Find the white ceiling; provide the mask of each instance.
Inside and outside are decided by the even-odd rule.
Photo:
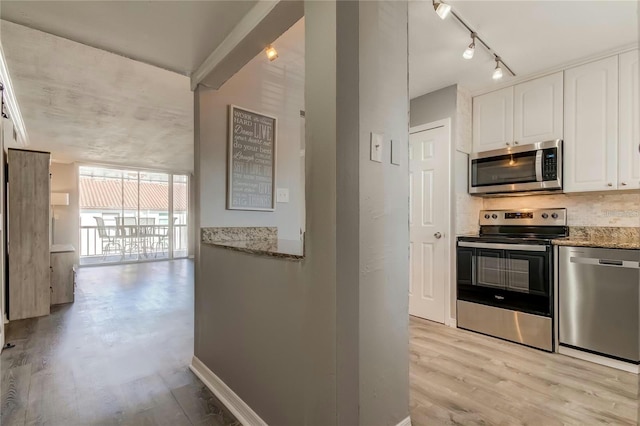
[[[25,1],[2,0],[0,15],[2,19],[23,25],[163,68],[187,75],[196,69],[204,60],[224,39],[251,7],[255,6],[256,0],[214,1]]]
[[[638,42],[638,3],[634,1],[479,1],[450,0],[448,4],[496,51],[518,76],[526,76],[623,46]],[[411,98],[454,84],[458,84],[473,91],[483,89],[494,84],[491,75],[496,62],[477,44],[475,57],[470,60],[462,59],[462,53],[470,41],[469,33],[451,16],[442,21],[434,11],[431,0],[410,1],[409,10],[409,56],[410,94]]]
[[[188,77],[39,31],[3,21],[1,27],[2,44],[18,102],[26,125],[30,142],[28,148],[51,151],[56,161],[80,161],[179,171],[191,171],[193,167],[193,98]]]

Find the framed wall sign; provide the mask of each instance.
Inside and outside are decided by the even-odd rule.
[[[229,105],[227,185],[227,209],[236,210],[275,211],[276,133],[277,127],[277,118],[269,116],[232,105]]]

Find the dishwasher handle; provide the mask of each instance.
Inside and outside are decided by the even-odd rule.
[[[570,263],[594,265],[609,267],[614,267],[632,269],[640,269],[640,262],[605,259],[594,258],[576,257],[570,257]]]
[[[599,259],[599,263],[600,265],[615,266],[623,266],[624,264],[624,262],[620,260],[613,260],[603,259]]]

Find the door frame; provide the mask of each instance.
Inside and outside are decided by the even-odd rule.
[[[454,180],[453,157],[455,149],[452,136],[451,117],[415,126],[409,127],[409,135],[416,133],[441,127],[443,127],[448,137],[449,145],[447,152],[447,165],[449,170],[448,177],[448,187],[446,191],[446,203],[449,207],[449,214],[446,216],[445,235],[449,240],[449,244],[445,248],[444,285],[445,295],[444,299],[445,307],[445,313],[444,324],[451,327],[456,327],[456,319],[452,315],[455,311],[452,312],[451,305],[452,300],[451,296],[451,292],[454,287],[451,280],[455,275],[452,262],[452,254],[455,251],[456,237],[454,226],[455,221],[451,219],[455,213],[455,201],[452,195],[454,184]]]

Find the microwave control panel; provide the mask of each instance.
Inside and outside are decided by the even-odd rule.
[[[543,156],[542,167],[543,181],[552,181],[558,179],[558,163],[557,148],[543,149]]]

